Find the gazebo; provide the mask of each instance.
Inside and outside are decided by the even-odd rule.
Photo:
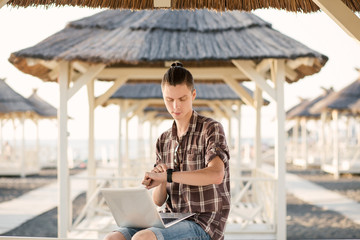
[[[325,151],[321,149],[323,146],[322,142],[325,141],[324,137],[319,129],[322,128],[317,124],[320,119],[321,113],[311,113],[310,110],[312,106],[326,97],[333,92],[333,88],[327,89],[323,88],[323,94],[315,98],[310,100],[306,99],[300,99],[300,103],[299,103],[290,109],[286,112],[286,117],[287,121],[291,121],[295,122],[292,133],[292,141],[287,144],[288,148],[287,149],[289,158],[289,162],[295,165],[301,166],[305,168],[310,167],[318,167],[321,165],[321,161],[322,157],[320,153]],[[311,140],[311,143],[308,137],[309,122],[312,121],[315,125],[310,133],[314,135]],[[299,135],[298,135],[301,130],[301,137],[299,143]]]
[[[261,163],[261,141],[260,122],[263,91],[267,93],[276,106],[276,128],[274,172],[266,175],[254,175],[252,179],[232,179],[251,183],[246,188],[256,190],[256,184],[251,188],[250,185],[258,181],[270,181],[272,197],[260,196],[257,201],[269,200],[271,205],[268,215],[273,221],[266,233],[280,239],[286,239],[285,156],[284,146],[285,142],[284,123],[285,119],[283,86],[285,82],[291,83],[318,72],[327,61],[327,57],[272,29],[270,24],[251,14],[236,11],[219,13],[204,10],[184,11],[159,10],[147,11],[108,10],[84,19],[69,23],[66,28],[32,47],[13,53],[10,57],[9,61],[20,70],[46,81],[58,81],[60,89],[59,129],[59,148],[58,171],[60,192],[59,219],[59,237],[67,237],[69,204],[68,174],[66,150],[67,146],[67,102],[82,86],[87,85],[90,112],[89,117],[89,150],[88,169],[90,177],[96,175],[96,168],[94,158],[94,109],[103,104],[115,93],[117,89],[129,80],[159,80],[173,60],[180,60],[193,73],[195,80],[220,80],[228,84],[243,101],[256,110],[256,137],[255,144],[256,166],[255,173],[262,174]],[[100,96],[94,97],[94,80],[112,81],[113,85]],[[242,81],[254,81],[254,98],[238,83]],[[95,181],[89,181],[89,195],[95,191]],[[235,228],[228,230],[235,232]]]
[[[322,113],[322,124],[324,125],[326,121],[331,125],[332,132],[330,137],[332,142],[328,142],[328,148],[334,150],[330,153],[330,157],[326,157],[324,164],[322,165],[322,169],[327,172],[334,174],[335,178],[339,178],[341,173],[360,173],[360,148],[359,119],[358,114],[352,112],[352,106],[358,102],[360,98],[360,76],[359,78],[339,91],[338,92],[334,92],[313,106],[310,110],[313,113]],[[353,132],[357,132],[359,134],[352,136]],[[343,126],[341,127],[340,122],[344,122]],[[358,68],[356,70],[360,72]]]
[[[11,120],[14,128],[14,137],[12,146],[8,142],[2,152],[0,159],[0,175],[11,175],[24,177],[27,175],[37,174],[40,169],[38,154],[39,148],[39,137],[37,133],[36,146],[36,150],[32,150],[26,149],[25,142],[25,120],[29,119],[35,122],[38,131],[38,125],[37,123],[39,119],[50,118],[56,118],[56,109],[48,114],[45,114],[43,106],[49,103],[47,103],[41,99],[34,93],[28,100],[16,92],[6,84],[5,79],[0,79],[0,113],[1,129],[7,121]],[[22,128],[22,136],[21,147],[18,147],[15,135],[17,125],[16,121],[19,121]],[[2,136],[0,136],[1,142],[1,146],[3,146],[2,141]],[[41,100],[41,106],[39,103]]]

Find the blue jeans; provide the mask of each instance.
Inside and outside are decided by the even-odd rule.
[[[196,223],[194,221],[184,220],[171,226],[167,228],[160,228],[152,227],[147,229],[150,230],[155,234],[158,240],[211,240],[210,236]],[[144,230],[140,228],[130,228],[122,227],[114,231],[122,233],[126,240],[131,240],[132,236],[133,236],[139,231]]]

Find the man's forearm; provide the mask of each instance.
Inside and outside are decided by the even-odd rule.
[[[199,170],[193,171],[189,171],[173,172],[172,178],[173,182],[196,186],[203,186],[213,184],[218,184],[222,183],[224,175],[224,165],[222,161],[219,157],[217,157],[211,161],[208,167]]]
[[[160,207],[161,206],[165,203],[167,196],[166,185],[166,181],[155,188],[153,194],[153,200],[156,205]]]

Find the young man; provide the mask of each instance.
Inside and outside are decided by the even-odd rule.
[[[200,115],[191,108],[196,96],[193,78],[190,72],[179,63],[174,63],[165,74],[161,83],[164,102],[168,111],[174,119],[173,127],[165,132],[158,138],[156,146],[157,159],[152,171],[145,173],[143,184],[149,189],[154,188],[153,197],[154,203],[161,207],[166,201],[166,212],[191,212],[197,214],[166,229],[156,228],[142,229],[122,228],[108,235],[105,240],[122,239],[170,240],[181,239],[211,239],[216,240],[223,239],[225,225],[230,209],[230,194],[229,153],[222,125],[214,120]]]

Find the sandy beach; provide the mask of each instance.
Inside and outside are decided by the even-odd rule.
[[[356,224],[339,213],[320,208],[309,204],[289,194],[287,196],[287,233],[288,239],[360,239],[360,225]],[[299,168],[289,165],[288,172],[294,173],[323,187],[344,195],[360,203],[360,175],[342,175],[341,179],[335,180],[332,175],[324,173],[317,169],[303,170]],[[38,187],[43,186],[51,181],[56,181],[56,170],[49,169],[43,171],[38,175],[25,178],[9,177],[0,177],[0,202],[7,201]],[[26,222],[20,226],[2,235],[10,236],[22,236],[53,237],[57,237],[57,208],[54,208]],[[85,203],[85,193],[74,200],[73,208],[74,214],[75,218]],[[77,172],[81,170],[73,170],[72,173]]]

